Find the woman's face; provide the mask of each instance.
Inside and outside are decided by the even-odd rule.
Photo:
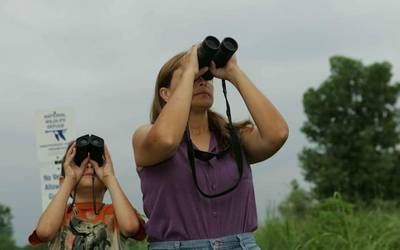
[[[212,80],[205,80],[201,77],[194,81],[192,98],[191,107],[195,109],[210,109],[213,103],[213,99],[214,89]],[[161,94],[162,98],[166,101],[168,101],[168,99],[172,94],[175,90],[176,87],[173,81],[170,86],[167,90],[168,93],[165,93]]]
[[[214,91],[213,84],[212,80],[205,80],[201,77],[196,80],[195,80],[194,84],[191,107],[196,108],[203,108],[207,109],[211,108],[211,107],[213,103],[213,97]]]

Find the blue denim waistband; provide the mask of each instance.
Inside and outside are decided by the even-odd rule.
[[[252,233],[243,233],[239,234],[231,235],[218,238],[208,239],[193,240],[183,241],[168,241],[154,242],[150,242],[149,249],[159,250],[164,249],[192,249],[190,248],[196,249],[201,248],[216,249],[228,247],[228,246],[233,247],[243,247],[243,246],[251,243],[255,244],[255,239]]]

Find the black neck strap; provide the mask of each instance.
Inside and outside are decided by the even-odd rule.
[[[204,196],[208,198],[213,198],[222,196],[234,190],[239,184],[241,180],[243,173],[243,163],[241,147],[240,140],[238,136],[237,132],[233,125],[231,117],[230,106],[227,98],[227,94],[225,81],[223,78],[222,81],[223,91],[226,103],[226,114],[228,118],[228,129],[230,138],[230,142],[231,146],[230,148],[234,154],[239,173],[239,177],[236,183],[231,187],[219,193],[215,194],[208,194],[203,191],[198,184],[196,171],[195,164],[195,156],[193,144],[190,135],[189,129],[187,126],[185,133],[185,139],[187,146],[187,151],[189,160],[195,185],[199,192]]]
[[[72,210],[75,205],[76,198],[77,188],[78,184],[76,184],[74,188],[74,193],[72,197],[72,202],[69,206],[68,209],[68,213],[72,211]]]
[[[100,210],[97,210],[96,205],[96,197],[94,184],[95,180],[95,177],[96,173],[94,172],[92,176],[92,189],[93,205],[93,209],[95,214],[98,215],[105,205],[102,201],[99,209]]]

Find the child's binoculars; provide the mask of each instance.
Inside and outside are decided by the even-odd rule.
[[[199,68],[205,67],[210,65],[211,61],[215,62],[217,68],[224,67],[225,65],[235,52],[238,48],[238,43],[232,38],[228,37],[223,39],[224,40],[220,43],[218,39],[213,36],[207,36],[198,48],[197,52],[198,58]],[[208,71],[201,76],[206,80],[211,80],[213,77],[212,72]]]
[[[86,157],[90,154],[90,158],[95,161],[101,166],[103,165],[104,144],[104,140],[102,138],[95,135],[91,135],[87,134],[77,138],[76,143],[76,153],[74,158],[74,162],[79,166]]]

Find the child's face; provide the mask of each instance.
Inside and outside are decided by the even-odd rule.
[[[78,185],[78,191],[80,188],[84,189],[88,188],[92,188],[92,179],[94,175],[94,186],[96,191],[101,191],[105,189],[105,185],[104,184],[95,174],[94,168],[90,162],[88,162],[85,167],[85,169],[82,177]]]

